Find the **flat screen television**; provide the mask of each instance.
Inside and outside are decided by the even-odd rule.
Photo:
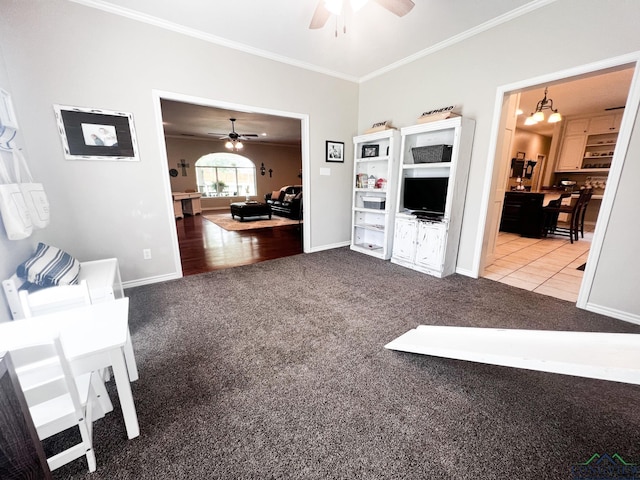
[[[448,177],[426,178],[405,177],[404,182],[404,195],[403,193],[404,208],[419,216],[440,217],[444,215],[445,210],[448,182]]]

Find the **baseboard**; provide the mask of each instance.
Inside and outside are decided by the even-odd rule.
[[[456,267],[455,272],[456,273],[465,276],[477,279],[479,277],[473,271],[465,268]]]
[[[333,244],[325,245],[318,247],[314,247],[312,248],[307,252],[304,253],[314,253],[327,250],[344,247],[346,246],[350,246],[350,241],[345,241],[347,242],[342,242]]]
[[[123,287],[124,289],[146,285],[168,281],[177,279],[182,278],[176,273],[171,273],[173,274],[162,275],[135,280],[131,281],[123,282]]]
[[[640,325],[640,315],[634,314],[611,308],[598,305],[591,303],[587,303],[585,310],[628,322],[638,325]]]

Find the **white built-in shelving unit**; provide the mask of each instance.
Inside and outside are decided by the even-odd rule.
[[[354,170],[353,181],[351,249],[363,253],[385,260],[390,259],[392,248],[397,181],[399,145],[399,133],[395,128],[357,136],[353,138],[354,146]]]
[[[421,272],[439,277],[444,277],[455,272],[467,185],[475,122],[459,116],[447,119],[420,124],[401,129],[401,146],[393,245],[392,262]],[[404,180],[409,177],[426,178],[448,178],[444,212],[439,218],[427,219],[406,209],[404,203]],[[439,145],[451,146],[451,161],[427,163],[416,163],[411,149],[418,147],[436,146]]]

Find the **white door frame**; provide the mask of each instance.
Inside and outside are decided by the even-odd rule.
[[[164,194],[167,204],[167,221],[172,234],[173,243],[172,250],[174,261],[174,267],[179,277],[183,277],[175,218],[173,211],[173,205],[171,187],[169,176],[165,174],[168,164],[167,151],[162,120],[161,100],[164,99],[205,106],[245,112],[256,113],[299,119],[301,123],[301,140],[302,174],[303,191],[306,199],[304,203],[305,219],[310,218],[310,185],[309,162],[310,155],[309,148],[309,118],[308,114],[290,112],[226,102],[207,98],[191,96],[172,92],[162,91],[153,89],[152,93],[156,119],[156,126],[160,147],[161,158],[157,165],[163,179]],[[303,251],[306,253],[310,251],[310,222],[305,220],[302,224],[303,230]]]
[[[640,103],[640,82],[639,77],[640,51],[592,63],[498,87],[495,101],[488,156],[482,195],[480,219],[475,246],[472,269],[475,277],[479,277],[483,256],[483,240],[486,233],[488,210],[492,193],[491,186],[495,168],[495,160],[499,146],[497,142],[499,134],[502,107],[504,96],[529,87],[630,64],[635,64],[635,70],[629,91],[625,110],[619,132],[615,152],[607,182],[607,187],[604,194],[577,302],[577,307],[589,310],[588,301],[601,251],[605,233],[608,225],[626,156],[635,120]]]

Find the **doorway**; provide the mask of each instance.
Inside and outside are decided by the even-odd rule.
[[[488,200],[486,221],[483,226],[484,233],[478,271],[481,276],[492,276],[488,267],[505,253],[497,247],[505,242],[504,236],[499,233],[504,192],[510,189],[509,162],[518,153],[513,150],[515,136],[519,128],[516,113],[519,107],[526,117],[535,110],[536,102],[543,97],[544,88],[548,88],[557,108],[564,116],[562,124],[551,128],[546,134],[551,133],[552,139],[549,154],[544,157],[545,163],[538,173],[539,177],[538,188],[560,187],[559,181],[565,173],[557,171],[556,165],[561,154],[562,138],[567,118],[599,112],[607,108],[627,107],[619,141],[606,180],[607,193],[602,192],[598,199],[599,211],[592,220],[595,225],[592,245],[584,252],[577,252],[581,247],[574,247],[576,265],[571,265],[572,270],[587,263],[584,273],[578,270],[581,280],[580,293],[572,298],[582,309],[586,304],[586,295],[593,280],[594,269],[589,269],[590,263],[594,266],[597,262],[606,224],[611,211],[614,194],[622,167],[633,121],[638,106],[635,100],[629,104],[636,66],[636,59],[628,57],[608,61],[575,69],[570,74],[566,72],[505,87],[499,90],[496,106],[497,119],[493,136],[495,157],[487,171],[488,179],[485,188]],[[600,100],[614,91],[607,82],[616,79],[617,100],[610,100],[607,106],[600,105],[594,112],[578,111],[573,105],[577,103],[586,103],[584,99],[593,98]],[[540,249],[538,259],[545,255],[540,240],[528,239],[517,239],[521,247],[530,250]],[[584,186],[591,172],[577,172],[580,186]],[[529,251],[529,264],[536,260],[534,251]],[[524,243],[539,243],[535,247]],[[626,123],[627,134],[622,135]],[[526,275],[526,270],[520,272],[520,276]],[[589,262],[576,262],[589,258]],[[535,155],[541,152],[530,152]]]
[[[192,185],[189,189],[196,189],[195,168],[195,150],[203,148],[212,154],[212,145],[217,145],[217,151],[225,151],[225,144],[232,131],[242,135],[244,144],[243,153],[257,161],[256,170],[258,190],[253,201],[259,201],[276,188],[272,186],[278,183],[302,185],[306,196],[310,193],[309,186],[308,115],[227,103],[168,92],[154,91],[158,133],[161,143],[162,158],[159,165],[162,171],[165,193],[171,215],[168,219],[175,240],[173,244],[174,266],[179,277],[185,273],[182,267],[177,222],[173,214],[172,185],[171,177],[191,176]],[[203,214],[208,209],[219,211],[227,209],[231,201],[246,201],[245,193],[232,197],[222,198],[218,195],[206,201],[202,199]],[[178,158],[169,146],[181,143],[191,144],[190,158]],[[302,251],[309,251],[310,245],[308,221],[301,224]],[[289,157],[295,157],[298,162],[294,172],[285,160]],[[172,116],[166,110],[174,106],[183,113]],[[309,208],[305,204],[305,217],[310,218]],[[271,129],[259,127],[268,124],[276,125]],[[293,154],[282,153],[284,148]],[[182,184],[179,191],[186,191]],[[208,220],[199,218],[203,223]],[[202,239],[203,245],[207,239]]]

